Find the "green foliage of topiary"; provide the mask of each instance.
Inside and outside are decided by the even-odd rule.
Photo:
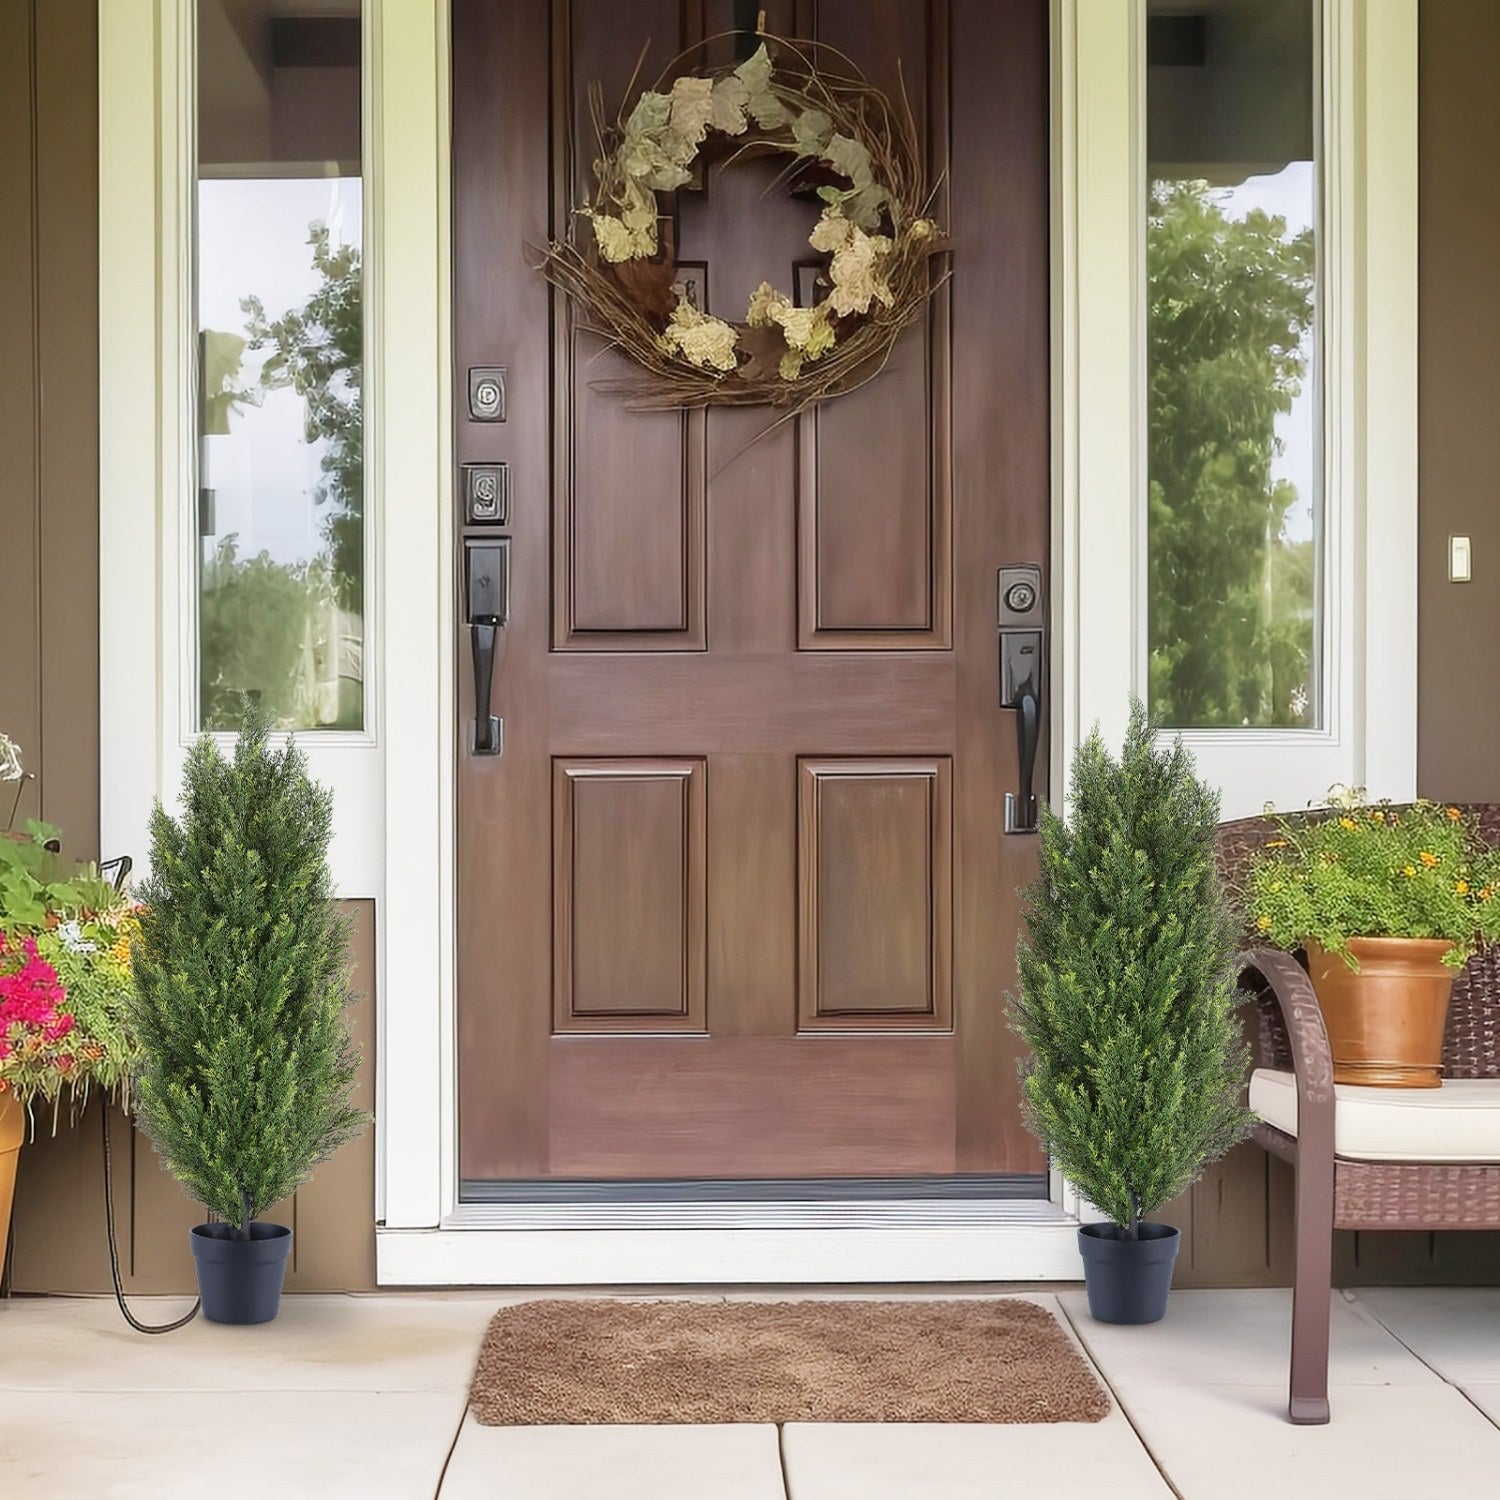
[[[1274,946],[1293,950],[1313,939],[1357,970],[1347,939],[1366,936],[1449,940],[1453,945],[1442,961],[1461,968],[1478,942],[1500,940],[1500,852],[1488,846],[1473,818],[1460,808],[1421,801],[1406,807],[1365,803],[1361,793],[1335,788],[1333,808],[1277,821],[1277,830],[1249,862],[1243,900],[1255,931]]]
[[[358,1060],[342,1016],[349,999],[346,925],[333,906],[327,851],[331,830],[332,796],[310,780],[302,753],[290,741],[279,754],[268,747],[265,718],[248,712],[231,762],[206,735],[188,755],[180,820],[156,806],[151,823],[152,874],[140,892],[146,905],[134,958],[133,1019],[145,1056],[136,1091],[136,1111],[164,1163],[192,1197],[247,1238],[250,1221],[296,1189],[317,1165],[363,1129],[369,1118],[349,1104]]]
[[[1120,761],[1112,759],[1096,729],[1073,759],[1069,822],[1043,808],[1039,878],[1028,892],[1027,931],[1019,948],[1020,994],[1013,1007],[1016,1028],[1032,1054],[1022,1065],[1023,1106],[1029,1125],[1067,1177],[1131,1239],[1141,1218],[1182,1191],[1247,1132],[1250,1115],[1239,1103],[1247,1056],[1234,1013],[1235,931],[1213,862],[1219,798],[1194,776],[1192,759],[1180,743],[1158,751],[1154,724],[1136,702]]]

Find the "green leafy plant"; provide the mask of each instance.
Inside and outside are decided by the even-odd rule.
[[[1442,961],[1461,968],[1479,942],[1500,938],[1500,852],[1486,844],[1474,819],[1458,807],[1422,801],[1400,808],[1388,802],[1367,803],[1361,792],[1334,788],[1335,805],[1296,817],[1278,817],[1274,832],[1250,860],[1244,880],[1243,902],[1255,931],[1274,946],[1294,950],[1313,940],[1358,969],[1347,940],[1363,936],[1446,939],[1453,945]]]
[[[66,860],[48,846],[59,841],[59,830],[49,824],[27,820],[25,837],[0,836],[0,925],[32,930],[45,926],[50,914],[66,918],[80,913],[107,910],[118,904],[114,887],[100,876],[96,865]]]
[[[1249,1117],[1239,1100],[1247,1057],[1234,1013],[1234,928],[1213,862],[1219,799],[1196,775],[1182,742],[1158,750],[1153,722],[1136,702],[1120,761],[1113,760],[1096,730],[1075,754],[1068,821],[1043,808],[1039,877],[1027,894],[1026,931],[1019,949],[1020,993],[1012,1005],[1016,1029],[1032,1053],[1022,1064],[1023,1105],[1028,1123],[1068,1178],[1132,1240],[1142,1218],[1179,1193],[1247,1132]]]
[[[266,718],[254,708],[248,711],[231,761],[205,735],[189,753],[181,817],[174,820],[158,803],[151,821],[152,873],[142,889],[146,904],[134,965],[135,999],[132,1012],[145,1055],[137,1086],[137,1113],[164,1163],[196,1200],[248,1239],[252,1220],[297,1188],[317,1165],[363,1129],[369,1119],[349,1103],[358,1059],[342,1017],[349,994],[346,926],[334,907],[327,857],[332,811],[331,795],[310,780],[302,753],[290,740],[279,753],[269,748]]]

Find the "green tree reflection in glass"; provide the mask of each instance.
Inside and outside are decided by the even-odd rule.
[[[238,535],[229,534],[205,546],[200,604],[201,703],[203,728],[238,729],[246,696],[256,699],[277,728],[361,728],[363,720],[364,505],[362,391],[362,281],[359,247],[333,243],[327,225],[315,221],[308,229],[316,287],[303,302],[272,318],[256,294],[243,298],[244,335],[208,332],[204,336],[204,432],[229,433],[234,414],[262,404],[269,393],[291,390],[303,403],[303,442],[319,455],[320,476],[314,494],[323,546],[315,557],[277,561],[265,550],[241,557]],[[240,383],[246,352],[258,363],[258,374]]]
[[[1316,723],[1317,547],[1315,527],[1287,528],[1289,511],[1310,497],[1275,469],[1283,444],[1276,427],[1305,389],[1315,314],[1316,250],[1311,229],[1289,234],[1285,219],[1255,207],[1237,218],[1225,210],[1224,195],[1200,180],[1153,182],[1148,205],[1148,529],[1150,701],[1171,727],[1301,726]]]

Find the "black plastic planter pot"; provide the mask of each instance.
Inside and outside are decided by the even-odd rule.
[[[203,1316],[210,1321],[227,1324],[255,1324],[272,1320],[277,1316],[286,1266],[292,1243],[292,1230],[279,1224],[251,1221],[249,1241],[233,1239],[233,1227],[224,1223],[208,1223],[191,1226],[190,1240],[195,1262]]]
[[[1139,1223],[1137,1240],[1124,1239],[1118,1226],[1107,1222],[1080,1226],[1079,1247],[1084,1263],[1089,1310],[1094,1319],[1103,1323],[1142,1324],[1158,1321],[1165,1315],[1175,1260],[1180,1246],[1180,1232],[1175,1226],[1152,1222]]]

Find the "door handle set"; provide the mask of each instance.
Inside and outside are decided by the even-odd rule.
[[[471,640],[474,687],[475,718],[471,750],[474,755],[497,756],[503,753],[503,719],[492,711],[493,680],[497,656],[503,655],[504,632],[509,616],[510,572],[510,538],[469,538],[464,540],[465,608]]]
[[[1034,790],[1035,765],[1040,737],[1045,667],[1045,611],[1040,567],[1028,564],[998,569],[997,589],[999,705],[1016,713],[1019,789],[1005,794],[1003,831],[1008,834],[1035,833],[1039,826],[1038,800]]]

